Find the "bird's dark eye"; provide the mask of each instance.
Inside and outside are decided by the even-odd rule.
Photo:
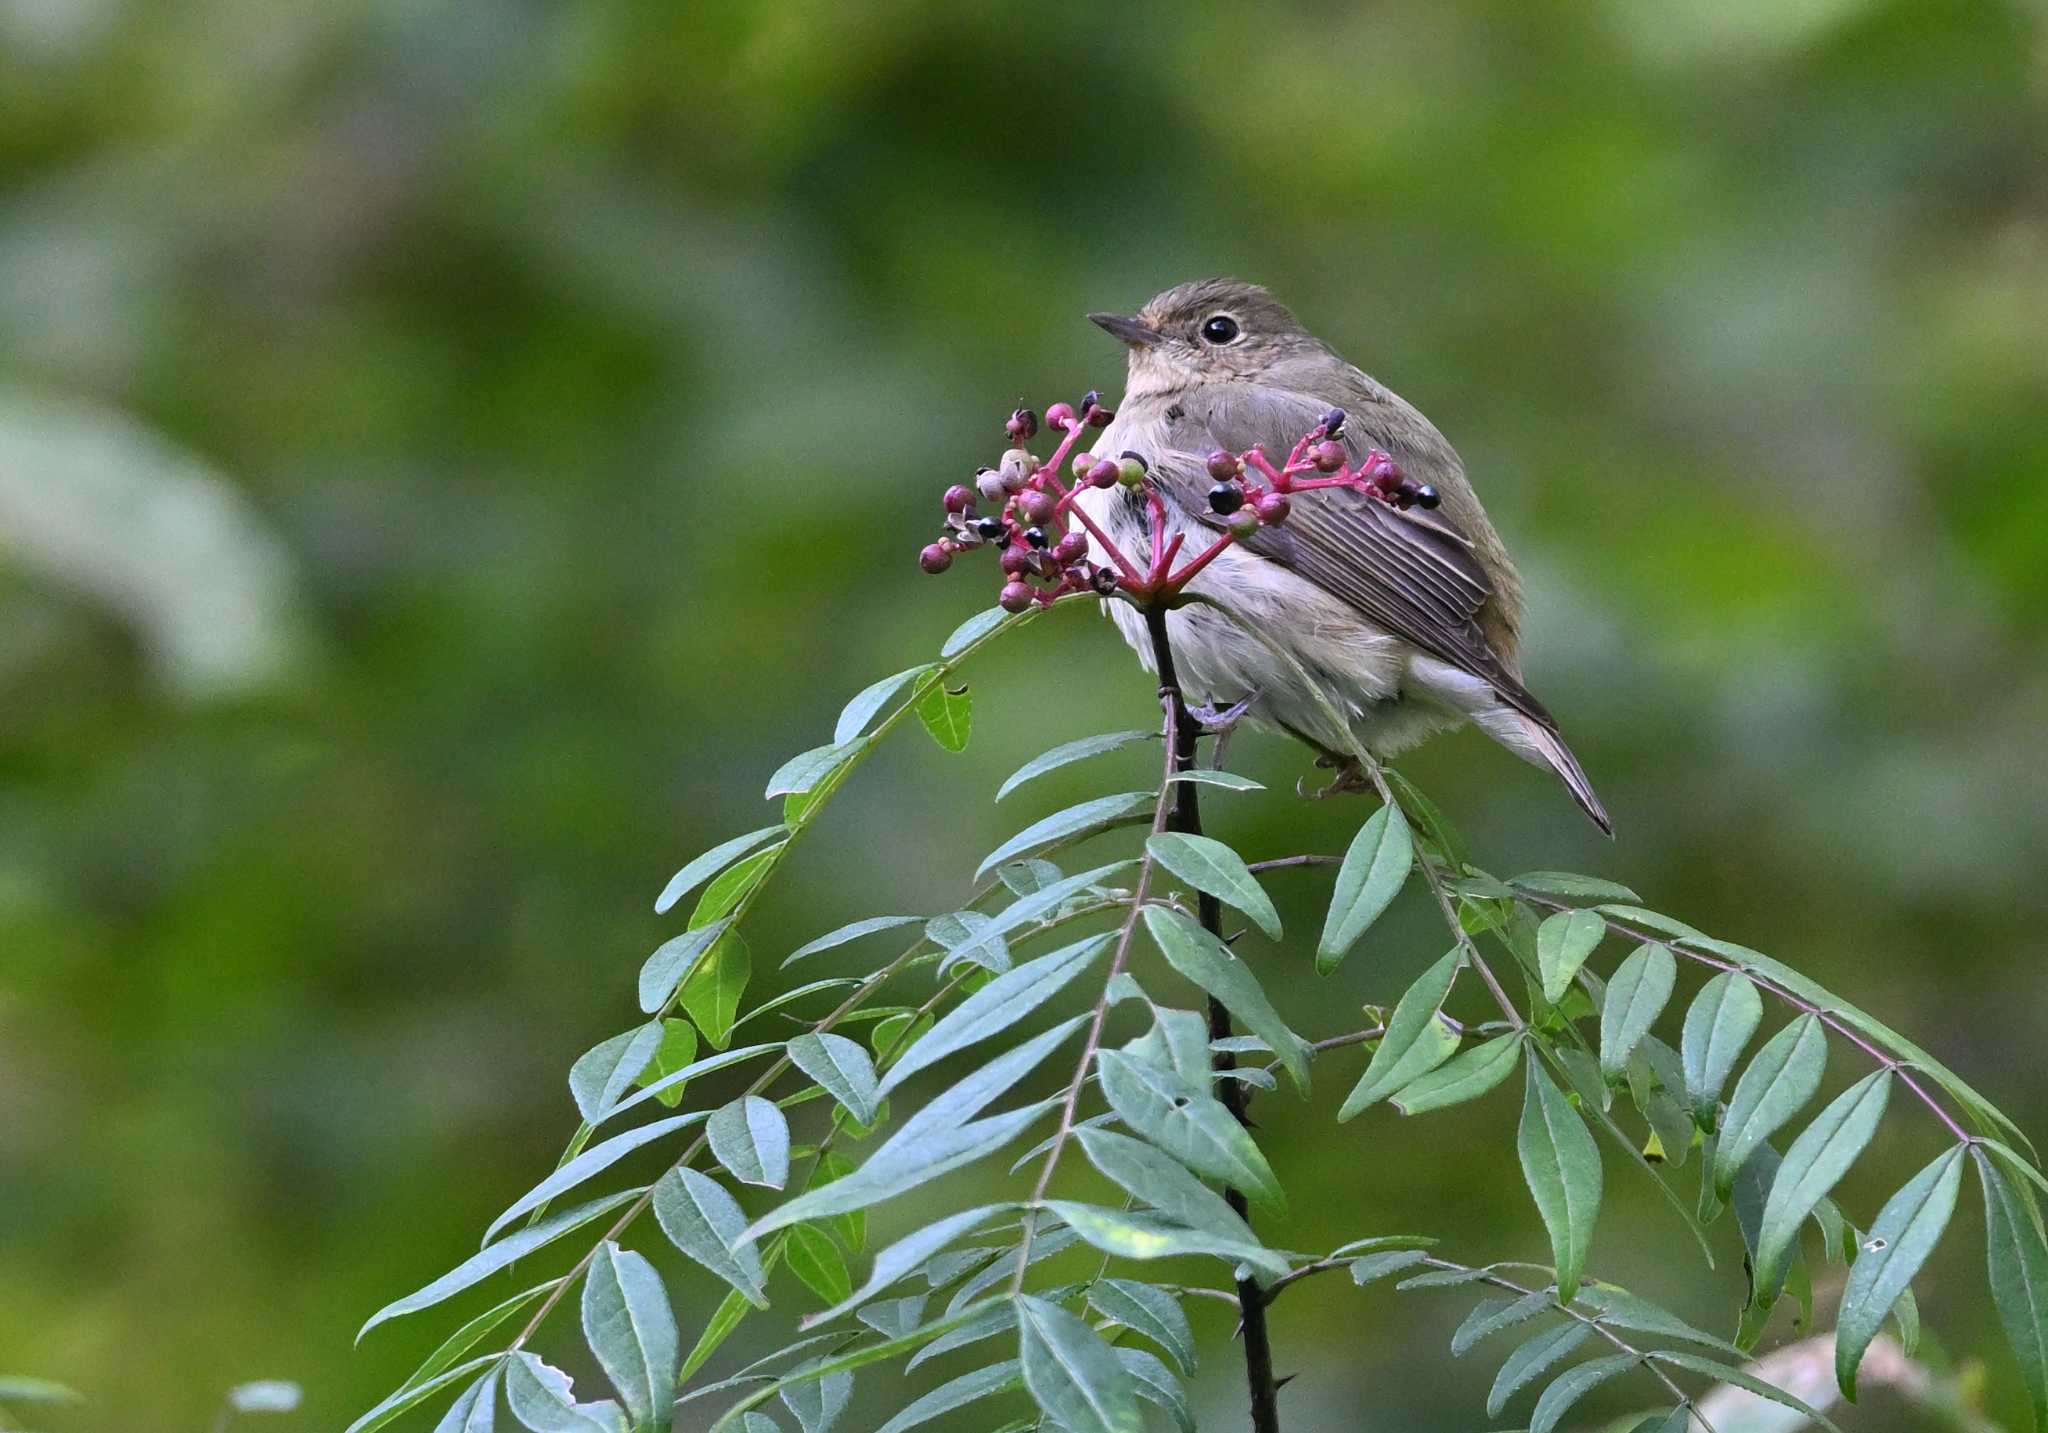
[[[1240,331],[1237,322],[1228,315],[1219,314],[1211,317],[1204,322],[1200,331],[1204,340],[1211,344],[1218,345],[1228,344],[1238,337]]]

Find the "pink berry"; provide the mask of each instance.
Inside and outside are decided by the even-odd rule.
[[[943,499],[945,511],[956,514],[963,513],[974,503],[975,495],[973,490],[961,484],[955,484],[947,489]]]
[[[1285,521],[1291,510],[1291,502],[1288,496],[1283,493],[1269,491],[1260,495],[1253,504],[1262,523],[1275,526]]]
[[[1051,494],[1036,490],[1026,490],[1017,497],[1017,507],[1027,523],[1035,526],[1050,522],[1057,510],[1057,501]]]
[[[1046,423],[1054,429],[1063,431],[1074,423],[1076,415],[1071,405],[1064,402],[1056,402],[1048,407],[1045,416]]]
[[[1233,454],[1220,449],[1209,453],[1207,460],[1207,469],[1211,477],[1219,481],[1224,481],[1238,476],[1242,469],[1241,463]]]
[[[944,543],[932,543],[921,550],[919,561],[922,568],[925,572],[936,575],[945,572],[952,564],[952,549]]]
[[[1317,444],[1311,449],[1310,456],[1315,468],[1324,473],[1332,473],[1344,466],[1346,455],[1342,445],[1333,441],[1324,441]]]
[[[1020,408],[1012,413],[1006,424],[1006,431],[1015,441],[1024,442],[1032,438],[1038,431],[1038,416],[1032,409]]]
[[[1087,474],[1087,480],[1095,487],[1106,488],[1120,481],[1126,481],[1125,467],[1123,463],[1106,459],[1101,459],[1092,464]],[[1141,469],[1137,475],[1136,481],[1143,481],[1143,473]]]
[[[1002,553],[999,561],[1001,569],[1006,576],[1016,577],[1025,572],[1030,567],[1030,554],[1028,550],[1020,547],[1008,547]]]
[[[1018,613],[1027,609],[1032,605],[1034,598],[1033,590],[1023,582],[1014,581],[1003,587],[997,603],[1007,612]]]
[[[1055,558],[1062,566],[1070,566],[1085,557],[1089,549],[1088,538],[1081,532],[1070,532],[1061,537],[1054,549]]]

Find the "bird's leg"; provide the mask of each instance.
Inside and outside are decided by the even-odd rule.
[[[1216,703],[1206,703],[1187,706],[1188,713],[1199,725],[1202,732],[1216,738],[1212,754],[1211,767],[1222,770],[1230,740],[1239,723],[1261,694],[1255,691],[1234,704],[1226,707]]]
[[[1336,796],[1365,794],[1373,792],[1375,788],[1359,762],[1352,758],[1337,759],[1326,755],[1317,761],[1318,767],[1335,767],[1336,775],[1325,786],[1310,792],[1302,781],[1297,781],[1297,794],[1305,799],[1320,800]]]

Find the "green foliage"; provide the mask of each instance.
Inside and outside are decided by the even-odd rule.
[[[583,1123],[558,1166],[492,1224],[483,1251],[364,1326],[426,1309],[616,1210],[569,1270],[470,1321],[357,1427],[363,1431],[452,1389],[443,1429],[489,1429],[498,1401],[536,1433],[664,1427],[676,1398],[726,1399],[714,1427],[758,1433],[784,1416],[809,1433],[840,1424],[862,1366],[979,1351],[979,1366],[891,1399],[893,1433],[969,1408],[991,1425],[1019,1405],[1035,1410],[1014,1426],[1143,1433],[1149,1417],[1194,1427],[1183,1379],[1204,1354],[1181,1302],[1200,1286],[1252,1313],[1307,1276],[1343,1268],[1360,1289],[1396,1276],[1395,1295],[1478,1296],[1449,1343],[1453,1359],[1514,1335],[1492,1384],[1490,1415],[1533,1393],[1527,1427],[1550,1431],[1606,1383],[1627,1377],[1658,1388],[1649,1430],[1685,1426],[1697,1382],[1746,1388],[1817,1421],[1821,1415],[1741,1366],[1781,1291],[1811,1297],[1802,1231],[1818,1227],[1822,1259],[1852,1259],[1835,1365],[1844,1393],[1885,1318],[1918,1327],[1910,1286],[1947,1227],[1968,1152],[1983,1183],[1992,1237],[1992,1295],[2038,1399],[2048,1377],[2048,1258],[2033,1200],[2048,1178],[2003,1138],[2011,1124],[1930,1056],[1781,964],[1657,914],[1610,882],[1553,871],[1501,881],[1470,864],[1445,815],[1358,752],[1367,774],[1401,804],[1381,804],[1338,862],[1311,967],[1327,976],[1416,874],[1439,906],[1452,947],[1397,991],[1378,1025],[1312,1038],[1294,1028],[1204,899],[1201,919],[1181,907],[1172,879],[1241,913],[1287,950],[1277,909],[1242,853],[1180,824],[1188,781],[1085,800],[1031,824],[980,862],[981,886],[953,912],[859,918],[795,950],[799,960],[895,930],[910,937],[895,955],[743,1008],[749,964],[741,928],[793,846],[876,742],[914,713],[948,750],[963,746],[970,717],[957,665],[1011,623],[978,618],[950,657],[885,678],[849,703],[832,743],[784,766],[769,794],[805,798],[787,826],[724,844],[684,868],[666,900],[705,886],[687,931],[655,952],[639,982],[644,1022],[599,1043],[574,1062],[569,1085]],[[1283,1069],[1305,1099],[1312,1061],[1353,1062],[1369,1046],[1339,1121],[1390,1103],[1405,1116],[1448,1118],[1524,1071],[1514,1154],[1551,1247],[1550,1266],[1460,1264],[1416,1236],[1365,1235],[1318,1259],[1271,1243],[1253,1221],[1287,1217],[1284,1186],[1243,1109]],[[1732,1203],[1753,1274],[1733,1342],[1590,1274],[1606,1190],[1604,1139],[1698,1231]],[[1874,1136],[1897,1085],[1957,1141],[1856,1231],[1832,1198]],[[868,1212],[1017,1145],[1048,1121],[1052,1132],[1014,1160],[1014,1196],[929,1219],[860,1262]],[[686,1356],[663,1277],[632,1245],[642,1211],[724,1298]],[[526,1345],[570,1293],[579,1296],[584,1341],[617,1397],[590,1396]],[[766,1064],[741,1093],[590,1141],[600,1124],[755,1059]],[[744,1319],[762,1315],[815,1332],[727,1379],[695,1382]],[[1832,1099],[1779,1152],[1773,1144],[1818,1092],[1833,1038],[1878,1066]],[[651,1148],[668,1161],[652,1182],[550,1216],[548,1205]],[[1147,821],[1138,852],[1069,876],[1049,855]],[[1066,745],[1028,764],[1004,787],[1135,741],[1123,734]],[[734,1028],[753,1019],[803,1027],[785,1040],[727,1050]],[[1075,1148],[1121,1205],[1072,1198]],[[1770,999],[1795,1015],[1736,1073]],[[1670,1182],[1698,1143],[1699,1214]],[[497,1354],[462,1357],[519,1312],[525,1328]],[[1496,959],[1527,976],[1526,1009],[1496,978]],[[1706,972],[1674,1033],[1681,975]],[[1595,966],[1609,935],[1633,949],[1609,972]],[[814,1017],[791,1013],[827,993],[838,1005]],[[1106,1039],[1111,1022],[1136,1018],[1136,1034]],[[866,1047],[841,1031],[872,1021]]]

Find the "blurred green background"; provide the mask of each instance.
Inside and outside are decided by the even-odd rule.
[[[1652,904],[1796,962],[1947,1057],[2038,1134],[2048,1131],[2039,968],[2048,836],[2048,32],[2040,5],[1949,0],[1604,0],[1570,7],[1460,3],[961,6],[702,0],[695,4],[0,0],[0,1370],[62,1378],[90,1396],[61,1426],[199,1429],[238,1379],[299,1379],[307,1404],[279,1427],[336,1428],[392,1386],[454,1319],[451,1309],[349,1343],[367,1313],[451,1265],[551,1161],[574,1120],[563,1077],[575,1054],[633,1020],[637,962],[674,928],[649,902],[684,857],[765,819],[761,782],[869,679],[919,660],[994,590],[978,565],[934,582],[915,571],[940,488],[995,452],[1009,406],[1121,386],[1121,353],[1080,316],[1210,272],[1266,281],[1339,348],[1422,406],[1458,445],[1532,585],[1530,671],[1615,813],[1621,840],[1603,843],[1548,780],[1466,733],[1406,762],[1498,870],[1585,868],[1634,884]],[[1106,625],[1084,611],[1051,618],[977,668],[977,731],[961,758],[908,731],[861,773],[757,923],[757,963],[847,918],[956,901],[981,851],[1064,799],[1125,784],[1103,766],[990,806],[999,779],[1054,740],[1149,721],[1152,693]],[[1540,1256],[1541,1234],[1513,1168],[1511,1095],[1407,1129],[1385,1109],[1330,1133],[1357,1056],[1330,1061],[1314,1106],[1268,1097],[1261,1115],[1296,1211],[1281,1244],[1421,1226],[1471,1258]],[[1292,1427],[1475,1428],[1497,1350],[1451,1365],[1442,1346],[1463,1302],[1326,1280],[1292,1291],[1275,1315]],[[1727,1327],[1740,1261],[1707,1275],[1670,1214],[1618,1163],[1594,1267]],[[1298,946],[1258,953],[1268,986],[1316,1034],[1397,993],[1442,937],[1407,906],[1325,987]],[[1254,856],[1342,848],[1363,807],[1292,799],[1300,753],[1256,736],[1236,748],[1269,795],[1212,801],[1212,828]],[[1990,1408],[2018,1426],[2018,1388],[1982,1292],[1980,1216],[1968,1201],[1921,1287],[1930,1326],[1952,1353],[1987,1352]],[[1902,1102],[1843,1197],[1861,1219],[1934,1147],[1931,1122]],[[1239,1371],[1223,1356],[1199,1380],[1205,1427],[1235,1427]],[[1315,877],[1272,878],[1296,929],[1313,929]],[[692,1335],[711,1305],[697,1280],[678,1310]]]

